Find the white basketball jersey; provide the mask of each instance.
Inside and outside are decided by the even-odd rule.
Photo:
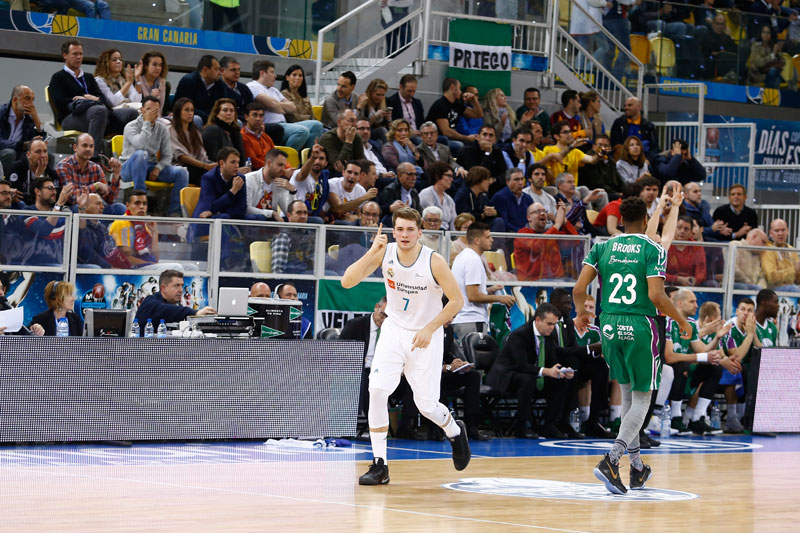
[[[419,330],[426,326],[443,308],[442,301],[443,292],[432,274],[431,265],[433,250],[423,245],[415,262],[410,266],[403,266],[398,259],[396,243],[388,243],[382,263],[382,271],[384,276],[387,296],[386,314],[396,323],[405,329],[414,330]]]

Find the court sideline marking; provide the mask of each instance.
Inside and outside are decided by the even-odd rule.
[[[51,476],[62,476],[112,481],[122,481],[147,485],[151,485],[218,492],[283,499],[287,500],[311,503],[328,504],[358,508],[387,511],[414,515],[465,521],[469,522],[491,524],[561,532],[566,533],[591,533],[586,531],[574,530],[508,522],[432,513],[397,508],[332,501],[313,498],[307,498],[240,490],[161,482],[115,477],[59,472],[29,468],[14,469],[10,467],[0,466],[0,470],[24,470],[30,473],[43,474]]]

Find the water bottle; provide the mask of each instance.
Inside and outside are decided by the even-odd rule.
[[[56,336],[59,337],[69,337],[69,326],[67,318],[61,318],[57,321]]]
[[[670,438],[671,428],[671,408],[668,401],[662,409],[660,421],[661,422],[660,431],[660,437],[662,440]]]
[[[250,157],[249,156],[246,160],[245,165],[243,165],[249,169],[252,169],[252,161]]]
[[[158,327],[157,334],[157,338],[165,338],[167,335],[167,329],[164,318],[163,320],[162,318]]]
[[[144,337],[146,338],[150,338],[154,337],[154,327],[152,323],[152,319],[148,318],[147,321],[144,332]]]
[[[714,402],[711,409],[710,420],[710,424],[713,430],[717,430],[721,429],[721,415],[720,410],[716,402]]]
[[[576,433],[580,431],[580,412],[578,408],[571,411],[570,416],[569,422],[571,427],[573,428]]]
[[[134,320],[132,324],[130,333],[130,337],[134,337],[136,338],[140,337],[140,326],[137,318],[134,318]]]

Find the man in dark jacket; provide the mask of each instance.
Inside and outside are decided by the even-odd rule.
[[[176,323],[184,320],[189,316],[206,316],[216,314],[216,310],[208,306],[198,310],[180,305],[184,291],[184,273],[174,270],[165,270],[160,274],[159,281],[160,291],[145,298],[140,305],[136,317],[140,325],[140,329],[143,333],[148,319],[152,320],[155,329],[161,320],[164,319],[165,323]]]
[[[404,118],[411,124],[413,129],[412,134],[417,135],[425,118],[425,114],[422,102],[418,99],[414,97],[417,87],[417,80],[415,76],[411,74],[407,74],[400,78],[398,91],[394,94],[386,98],[387,106],[392,107],[392,120]]]
[[[669,180],[676,180],[685,185],[690,182],[700,182],[705,180],[706,176],[706,171],[702,164],[693,157],[689,149],[688,143],[684,140],[680,139],[673,141],[672,150],[661,153],[657,156],[653,162],[654,172],[655,176],[661,181],[662,185],[666,184]]]
[[[476,166],[482,166],[488,169],[495,181],[490,188],[490,192],[494,193],[502,189],[505,185],[504,181],[505,173],[507,168],[502,151],[498,148],[494,146],[496,142],[496,130],[491,126],[482,126],[476,140],[465,144],[459,155],[458,161],[467,171]]]
[[[15,201],[22,201],[27,205],[34,204],[33,184],[37,178],[48,177],[55,183],[63,186],[55,170],[51,164],[46,143],[39,139],[28,142],[29,148],[20,159],[16,161],[10,167],[4,167],[5,173],[15,190]]]
[[[634,136],[639,138],[642,142],[644,152],[649,160],[653,160],[658,154],[660,150],[654,125],[642,116],[642,101],[635,97],[629,97],[625,103],[624,114],[616,119],[611,127],[610,136],[612,146],[622,145],[629,136]]]
[[[216,100],[226,97],[224,83],[220,81],[220,63],[216,58],[210,55],[204,55],[200,60],[196,70],[184,76],[178,84],[175,95],[176,100],[183,97],[191,99],[195,107],[195,122],[206,122]]]
[[[564,434],[555,426],[563,407],[566,384],[562,378],[571,379],[575,373],[562,372],[562,366],[557,361],[555,338],[551,334],[557,325],[559,312],[552,304],[542,303],[536,309],[533,320],[514,330],[507,338],[500,354],[489,371],[486,382],[497,392],[504,393],[509,390],[517,395],[518,409],[516,416],[515,435],[519,438],[538,438],[536,434],[528,431],[528,426],[532,423],[531,414],[532,402],[534,398],[545,398],[547,403],[543,433],[547,438],[565,438]]]
[[[56,109],[58,120],[64,128],[87,132],[95,139],[95,154],[102,153],[104,145],[103,138],[105,133],[121,133],[127,123],[137,118],[138,114],[137,110],[124,108],[112,109],[103,96],[93,76],[82,72],[83,51],[82,44],[76,40],[68,40],[61,44],[61,52],[65,64],[63,68],[52,75],[49,86],[49,96]]]
[[[383,188],[378,198],[381,208],[382,222],[387,227],[392,227],[392,214],[398,209],[402,207],[410,207],[421,212],[419,197],[418,191],[414,188],[417,178],[416,170],[411,163],[400,163],[397,168],[397,178],[395,181]]]
[[[0,105],[0,162],[7,173],[12,164],[25,153],[24,145],[37,136],[45,136],[34,102],[34,91],[25,85],[16,85],[12,91],[11,99],[8,104]]]

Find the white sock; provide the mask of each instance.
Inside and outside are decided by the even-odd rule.
[[[694,420],[693,415],[696,411],[696,409],[687,406],[687,407],[683,415],[683,421],[685,426],[689,421],[693,421]]]
[[[663,405],[667,402],[674,378],[674,369],[669,365],[665,365],[662,367],[661,380],[656,398],[656,405]]]
[[[737,416],[739,419],[743,418],[745,410],[745,403],[737,403]]]
[[[579,407],[580,415],[580,421],[585,423],[588,419],[590,415],[590,406],[581,406]]]
[[[387,463],[387,440],[388,432],[386,431],[376,432],[370,431],[370,437],[374,459],[383,459],[384,463]]]
[[[614,406],[613,404],[609,406],[610,412],[610,418],[612,422],[617,419],[621,417],[621,412],[622,408],[621,404],[615,405]]]
[[[695,421],[700,419],[700,417],[705,416],[707,412],[708,407],[712,401],[710,399],[701,397],[698,400],[697,404],[691,417],[691,421]]]
[[[681,412],[682,404],[682,400],[678,400],[680,401],[670,401],[671,413],[672,418],[679,417],[683,416],[682,415],[682,410]]]

